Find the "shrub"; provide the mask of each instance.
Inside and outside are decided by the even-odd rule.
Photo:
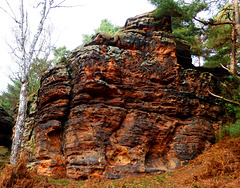
[[[222,126],[221,130],[224,135],[228,135],[233,138],[239,137],[240,135],[240,120],[238,121],[234,124],[230,124],[230,126]]]

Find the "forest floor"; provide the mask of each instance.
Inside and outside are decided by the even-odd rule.
[[[46,187],[51,188],[66,187],[73,188],[77,187],[90,188],[100,187],[107,188],[137,188],[143,187],[150,188],[161,187],[184,188],[232,188],[240,187],[240,138],[231,139],[225,138],[211,147],[208,151],[205,151],[195,159],[191,161],[189,165],[181,167],[174,171],[165,173],[158,175],[146,175],[138,177],[115,180],[100,179],[95,178],[79,181],[75,181],[67,179],[60,179],[56,180],[49,178],[36,176],[34,172],[29,172],[23,162],[19,164],[15,167],[6,163],[0,170],[0,188],[12,188],[10,187],[19,188],[39,188]]]

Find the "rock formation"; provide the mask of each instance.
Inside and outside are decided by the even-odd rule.
[[[26,127],[24,143],[24,150],[30,164],[36,167],[39,174],[53,176],[58,175],[76,179],[87,178],[93,176],[112,178],[119,178],[130,175],[134,176],[143,173],[152,173],[174,169],[181,165],[186,164],[205,149],[215,139],[213,126],[217,125],[221,111],[220,107],[216,104],[214,99],[209,95],[208,90],[217,93],[217,81],[211,73],[196,71],[191,63],[190,49],[187,43],[175,37],[171,32],[171,20],[168,16],[160,19],[154,19],[149,12],[129,19],[119,33],[113,36],[103,33],[98,33],[86,44],[77,48],[69,55],[67,64],[57,66],[48,71],[41,79],[41,84],[36,101],[36,105],[33,105]]]
[[[12,134],[12,130],[14,123],[13,119],[4,109],[0,107],[0,131],[1,129],[0,134],[0,146],[4,146],[10,148],[11,146],[12,141],[11,140]]]

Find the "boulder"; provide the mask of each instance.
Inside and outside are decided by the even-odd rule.
[[[207,90],[218,93],[218,81],[211,73],[197,71],[191,63],[190,47],[186,42],[174,36],[171,32],[171,17],[166,17],[155,19],[150,12],[127,20],[125,25],[115,36],[104,33],[98,33],[87,43],[73,50],[67,59],[67,64],[55,67],[48,71],[41,79],[41,83],[36,102],[36,110],[32,116],[33,120],[30,126],[32,134],[28,134],[24,142],[33,142],[33,147],[26,150],[33,156],[31,160],[34,164],[39,174],[53,176],[65,176],[75,179],[84,179],[92,176],[96,177],[117,178],[148,173],[154,173],[172,170],[187,163],[215,141],[214,126],[218,124],[221,117],[221,109]]]

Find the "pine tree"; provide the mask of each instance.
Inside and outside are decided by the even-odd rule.
[[[153,15],[156,17],[169,16],[173,17],[172,18],[172,28],[173,32],[176,36],[188,41],[191,47],[191,54],[200,58],[204,53],[203,46],[201,45],[202,37],[202,29],[200,24],[197,25],[194,19],[193,18],[197,16],[198,13],[204,10],[208,10],[208,7],[205,1],[199,0],[194,0],[191,4],[187,3],[184,2],[186,1],[163,0],[148,0],[157,7]]]
[[[190,43],[192,55],[204,57],[206,62],[205,66],[211,67],[220,66],[220,62],[223,66],[229,65],[229,72],[233,74],[237,74],[238,64],[238,59],[239,59],[237,51],[238,47],[238,40],[240,32],[238,1],[234,0],[233,3],[229,3],[229,1],[223,0],[216,1],[212,0],[207,1],[201,0],[184,1],[164,0],[148,0],[157,7],[154,15],[158,17],[159,16],[168,15],[173,16],[172,20],[173,26],[173,33],[178,36],[186,40]],[[208,11],[209,19],[198,18],[198,13],[203,11]]]

